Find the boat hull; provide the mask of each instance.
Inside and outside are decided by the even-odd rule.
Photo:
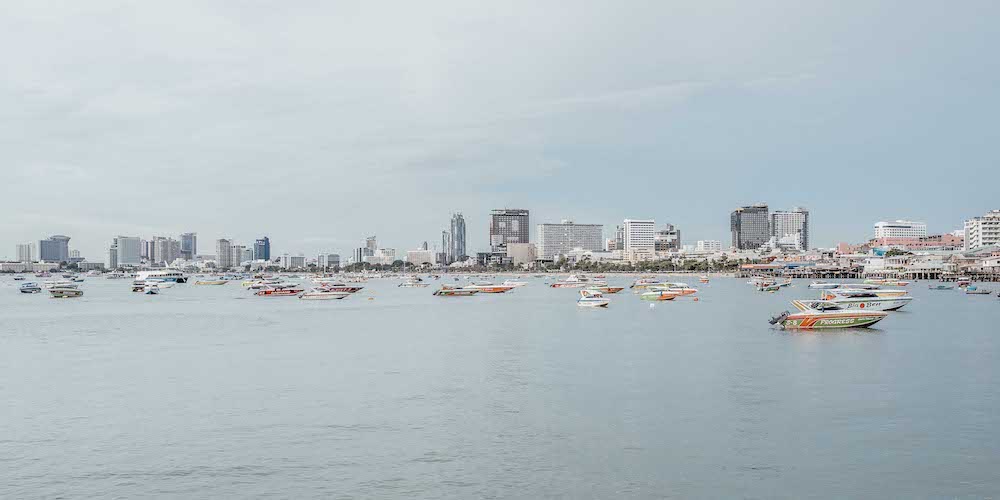
[[[302,300],[337,300],[344,299],[351,294],[347,292],[312,292],[302,294],[298,297]]]
[[[662,291],[660,292],[647,292],[640,295],[641,300],[654,301],[662,301],[673,300],[681,294]]]
[[[839,312],[832,314],[808,313],[799,313],[788,316],[782,323],[782,327],[786,329],[826,329],[849,328],[861,328],[870,326],[885,318],[887,313],[874,311],[870,313]]]

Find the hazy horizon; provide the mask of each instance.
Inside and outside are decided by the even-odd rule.
[[[627,5],[577,1],[570,9],[517,1],[491,7],[454,2],[412,5],[374,2],[271,4],[265,2],[138,4],[95,0],[58,6],[29,3],[7,5],[0,28],[7,77],[0,81],[5,189],[0,197],[0,256],[13,259],[15,245],[62,233],[90,261],[104,261],[110,240],[119,234],[147,237],[199,233],[199,253],[214,253],[214,239],[226,237],[246,245],[267,234],[276,254],[349,253],[373,233],[384,246],[406,251],[425,241],[436,247],[453,211],[465,214],[469,253],[486,249],[489,210],[504,207],[529,208],[532,225],[564,219],[605,225],[605,238],[623,218],[649,218],[678,226],[685,244],[707,238],[729,243],[729,213],[738,206],[766,201],[772,209],[809,208],[813,247],[866,240],[876,220],[923,220],[933,234],[960,229],[964,220],[1000,207],[997,161],[1000,70],[989,55],[1000,42],[995,26],[1000,3],[972,1],[952,9],[929,3],[900,1],[744,4],[721,2],[631,2]]]

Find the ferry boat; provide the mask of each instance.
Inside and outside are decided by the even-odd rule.
[[[83,295],[83,291],[76,288],[56,287],[49,290],[52,298],[74,298],[79,297]]]
[[[23,284],[19,288],[19,292],[29,294],[39,293],[43,290],[37,283],[33,282],[28,282]]]
[[[835,290],[831,291],[826,291],[821,295],[821,299],[839,305],[849,308],[854,308],[881,311],[895,311],[907,305],[913,298],[909,296],[887,297],[881,297],[873,291],[852,291],[846,290],[840,291]]]
[[[351,295],[350,292],[335,291],[323,289],[315,289],[308,292],[302,293],[297,297],[302,300],[339,300]]]
[[[454,287],[443,286],[442,288],[434,292],[433,295],[438,296],[469,296],[474,295],[480,292],[479,290],[467,288],[459,287],[458,288]]]
[[[795,313],[785,312],[770,319],[772,325],[776,324],[785,329],[816,329],[855,328],[868,327],[885,318],[889,314],[886,312],[851,308],[828,301],[820,300],[793,300],[792,304],[799,310]]]
[[[653,290],[644,292],[640,295],[640,299],[650,301],[660,301],[673,300],[682,294],[678,292],[669,290],[670,289],[664,289],[660,290]]]
[[[305,291],[301,288],[299,288],[295,285],[288,285],[284,286],[275,286],[261,289],[255,293],[255,295],[265,297],[292,296],[297,296]]]
[[[605,308],[609,306],[610,300],[604,297],[602,293],[599,291],[589,289],[585,289],[580,291],[581,298],[576,302],[579,307],[585,307],[592,308],[601,307]]]
[[[167,282],[181,283],[185,283],[189,280],[181,271],[173,269],[163,269],[159,270],[139,271],[136,276],[136,280],[142,281],[155,280],[159,280]]]

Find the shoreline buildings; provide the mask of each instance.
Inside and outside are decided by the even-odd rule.
[[[271,250],[270,241],[268,235],[256,240],[253,246],[252,250],[253,260],[259,260],[270,261],[271,257]]]
[[[625,219],[622,226],[623,240],[623,258],[628,261],[633,262],[647,260],[651,260],[655,254],[655,221],[652,219]]]
[[[731,213],[730,226],[732,238],[732,247],[738,250],[756,250],[768,242],[771,236],[769,224],[769,209],[767,204],[761,203],[738,208]]]
[[[181,258],[185,260],[193,260],[197,254],[197,233],[190,232],[180,234],[180,250]]]
[[[603,251],[603,224],[578,224],[568,220],[562,220],[559,224],[549,223],[537,224],[536,231],[537,258],[543,260],[553,260],[558,255],[565,254],[572,250],[581,249],[587,251]],[[524,260],[522,256],[519,260]]]
[[[38,249],[39,251],[39,260],[47,262],[69,262],[69,251],[68,244],[71,238],[63,235],[53,235],[46,239],[39,241]]]
[[[926,223],[902,220],[891,221],[893,222],[880,221],[874,224],[874,239],[887,238],[922,238],[928,235]]]
[[[975,250],[990,246],[1000,246],[1000,210],[992,210],[983,216],[970,219],[965,221],[964,226],[964,234],[965,240],[964,245],[966,250]]]
[[[770,216],[771,237],[773,238],[772,247],[779,248],[789,248],[801,251],[809,250],[809,212],[805,208],[795,207],[790,211],[774,211]]]
[[[506,253],[506,246],[511,243],[529,243],[529,211],[525,209],[493,209],[491,215],[489,233],[491,252],[496,253]]]

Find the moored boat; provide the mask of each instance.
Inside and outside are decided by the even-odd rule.
[[[934,285],[930,285],[927,287],[931,290],[952,290],[955,288],[954,285],[938,284]]]
[[[42,289],[37,283],[33,282],[28,282],[23,284],[18,288],[21,293],[31,294],[38,293],[42,291]]]
[[[640,299],[650,301],[660,301],[673,300],[682,294],[678,292],[669,290],[670,289],[664,289],[660,290],[653,290],[644,292],[640,295]]]
[[[585,289],[580,291],[581,298],[576,302],[579,307],[588,307],[592,308],[599,307],[608,307],[610,300],[604,297],[600,291],[589,289]]]
[[[141,271],[136,274],[136,280],[146,281],[151,280],[156,280],[165,282],[182,283],[186,283],[188,279],[181,271],[173,269],[161,269],[163,270]]]
[[[795,313],[784,312],[777,316],[770,319],[770,324],[777,324],[784,329],[822,329],[845,328],[858,328],[870,326],[885,318],[889,313],[883,311],[879,311],[848,308],[828,301],[820,300],[793,300],[792,304],[799,310]]]
[[[505,293],[511,290],[516,287],[512,286],[497,285],[490,283],[479,283],[475,284],[469,285],[466,288],[478,290],[482,293],[487,293],[491,294],[500,293]]]
[[[215,280],[200,280],[193,283],[196,285],[214,285],[216,286],[221,285],[225,285],[229,281],[222,279]]]
[[[590,290],[595,290],[600,292],[604,294],[616,294],[624,290],[624,287],[611,286],[607,285],[593,285],[586,288]]]
[[[837,288],[841,286],[841,284],[832,282],[814,281],[807,287],[814,289],[833,289]]]
[[[443,286],[442,288],[434,292],[433,295],[438,296],[469,296],[474,295],[480,292],[479,290],[461,287],[453,287]]]
[[[74,298],[79,297],[83,295],[83,291],[76,288],[59,287],[49,289],[52,298]]]
[[[298,297],[303,300],[337,300],[342,299],[351,295],[351,292],[336,291],[321,289],[315,289],[308,292],[301,293]]]
[[[907,305],[913,298],[909,296],[881,297],[875,291],[861,290],[852,291],[850,290],[832,290],[823,292],[821,299],[841,306],[847,308],[852,308],[882,311],[895,311]]]
[[[296,296],[305,291],[296,285],[277,285],[271,287],[263,288],[257,291],[254,295],[265,297]]]

